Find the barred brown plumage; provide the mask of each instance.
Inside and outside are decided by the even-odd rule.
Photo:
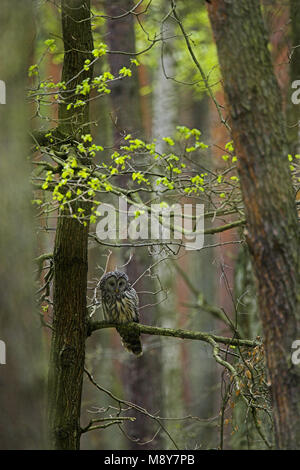
[[[137,355],[142,355],[142,349],[139,332],[128,330],[125,325],[129,322],[139,322],[138,309],[138,304],[139,302],[137,293],[130,283],[128,277],[125,273],[117,271],[112,271],[104,275],[100,282],[100,287],[104,318],[107,321],[120,324],[116,328],[122,339],[123,346],[129,351]]]

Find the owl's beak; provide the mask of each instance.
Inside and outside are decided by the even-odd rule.
[[[117,287],[116,292],[117,293],[119,293],[119,289]]]

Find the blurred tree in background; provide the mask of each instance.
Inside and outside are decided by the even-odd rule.
[[[45,447],[44,418],[44,389],[46,377],[45,346],[43,340],[43,331],[39,320],[38,309],[34,301],[34,259],[35,253],[34,246],[37,242],[35,231],[37,225],[32,208],[31,199],[29,149],[30,110],[25,105],[27,69],[32,59],[32,47],[35,29],[34,25],[32,1],[21,2],[4,0],[1,5],[0,20],[2,47],[0,52],[1,66],[1,79],[6,83],[6,104],[0,104],[0,147],[1,151],[0,166],[2,198],[0,208],[1,223],[0,304],[0,339],[6,343],[6,365],[1,365],[0,378],[1,383],[0,394],[1,409],[0,442],[1,449],[29,449]],[[29,27],[24,29],[24,23]]]
[[[299,188],[299,157],[298,108],[290,103],[290,84],[297,79],[298,33],[297,26],[298,2],[221,1],[127,0],[45,0],[37,2],[4,2],[0,17],[3,38],[1,79],[7,84],[7,105],[1,105],[1,172],[3,192],[1,235],[1,299],[0,338],[7,344],[7,365],[0,365],[2,416],[0,448],[109,449],[234,449],[299,448],[298,368],[291,363],[292,343],[299,335],[299,231],[294,194]],[[151,202],[168,209],[173,204],[204,204],[204,248],[188,251],[179,240],[99,239],[95,230],[107,203],[118,207],[119,199],[134,207],[134,220],[137,224],[149,213]],[[105,272],[117,269],[127,273],[140,298],[140,325],[127,325],[141,332],[144,355],[138,359],[124,350],[114,327],[103,323],[98,283]],[[32,197],[29,181],[29,153],[32,158]],[[48,369],[47,410],[43,400]],[[22,29],[24,18],[33,28]],[[28,106],[24,104],[25,87],[28,91]],[[171,233],[175,231],[175,219],[171,217]],[[189,233],[183,228],[185,242]]]

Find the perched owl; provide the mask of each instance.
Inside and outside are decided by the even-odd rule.
[[[100,280],[100,287],[104,317],[106,321],[121,324],[116,328],[122,339],[123,346],[129,351],[137,355],[142,355],[142,349],[139,332],[128,332],[126,328],[122,327],[122,323],[135,322],[139,322],[138,309],[138,296],[135,290],[130,283],[128,277],[125,273],[117,271],[109,272]]]

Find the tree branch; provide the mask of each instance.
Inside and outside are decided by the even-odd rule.
[[[239,339],[219,336],[197,331],[193,331],[181,329],[176,329],[157,327],[132,322],[125,325],[127,328],[139,331],[140,333],[153,335],[175,337],[183,339],[200,340],[212,344],[212,341],[223,344],[244,346],[252,348],[259,345],[259,341],[255,340]],[[99,322],[90,322],[88,326],[88,337],[95,331],[102,329],[116,327],[118,324],[101,321]]]
[[[133,417],[125,417],[117,416],[115,417],[107,417],[95,419],[92,419],[87,426],[81,429],[82,434],[87,432],[90,431],[98,429],[104,429],[114,424],[123,424],[124,421],[129,421],[133,422],[137,418]],[[95,424],[101,422],[105,422],[103,421],[107,421],[106,423],[99,425],[101,424]]]

